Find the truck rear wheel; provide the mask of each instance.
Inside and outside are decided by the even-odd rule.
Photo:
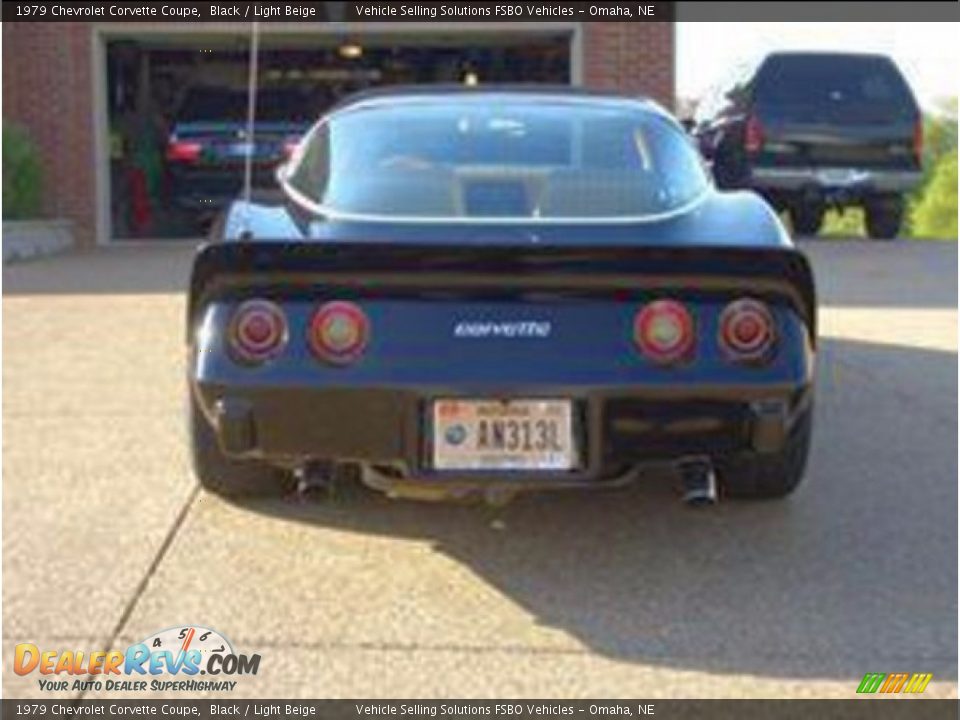
[[[720,483],[725,495],[731,498],[754,499],[765,499],[782,498],[793,492],[803,479],[807,461],[812,431],[812,406],[797,419],[784,447],[780,452],[771,454],[749,454],[726,459],[717,463],[717,467]]]
[[[871,239],[888,240],[895,239],[899,233],[902,225],[904,212],[904,202],[902,197],[895,195],[882,196],[868,200],[865,209],[865,222],[868,235]]]
[[[291,473],[257,461],[231,459],[222,452],[213,429],[200,409],[194,395],[190,393],[189,423],[193,468],[198,481],[204,489],[226,497],[261,497],[282,495],[294,490],[295,481]]]

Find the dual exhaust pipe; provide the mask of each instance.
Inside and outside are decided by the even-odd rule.
[[[681,501],[690,508],[708,507],[718,503],[718,494],[716,474],[709,458],[695,457],[679,461],[676,467],[679,472]],[[297,469],[297,492],[302,497],[312,492],[318,491],[329,493],[335,490],[335,486],[344,473],[333,463],[312,463]],[[513,497],[515,493],[508,490],[500,490],[490,489],[482,495],[484,499],[489,505],[500,506],[507,504]],[[402,495],[396,488],[371,481],[369,469],[364,479],[367,483],[392,495]],[[418,493],[411,493],[421,499],[442,499],[449,496],[441,492],[439,497],[420,497]]]

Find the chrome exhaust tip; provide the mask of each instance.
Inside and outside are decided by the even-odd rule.
[[[688,506],[696,508],[715,505],[718,501],[716,474],[709,459],[698,458],[681,462],[679,466],[681,485],[681,501]]]
[[[295,469],[294,474],[296,481],[296,493],[299,498],[305,499],[309,496],[324,495],[329,494],[332,484],[332,478],[331,467],[329,463],[308,463]]]

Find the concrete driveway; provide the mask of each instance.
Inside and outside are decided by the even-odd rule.
[[[705,513],[685,510],[662,482],[604,494],[529,496],[503,509],[393,502],[366,492],[335,503],[280,501],[237,506],[196,490],[189,470],[184,427],[183,293],[191,248],[179,246],[128,247],[16,265],[3,269],[3,368],[3,691],[6,697],[41,696],[36,673],[22,678],[11,671],[15,643],[60,650],[122,649],[166,627],[196,624],[218,629],[242,652],[261,654],[260,673],[240,679],[235,696],[387,697],[572,696],[664,697],[753,696],[851,697],[865,672],[933,672],[926,696],[957,696],[957,244],[850,241],[804,243],[815,263],[822,301],[822,347],[813,455],[805,485],[785,503],[727,503]]]

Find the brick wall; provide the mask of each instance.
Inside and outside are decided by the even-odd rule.
[[[587,87],[624,93],[650,96],[672,111],[674,104],[674,25],[666,22],[642,23],[608,23],[584,23],[583,28],[583,80]]]
[[[79,243],[88,246],[95,242],[95,219],[96,197],[91,54],[92,30],[87,23],[8,23],[3,25],[3,119],[26,126],[41,150],[45,184],[44,211],[49,216],[73,219]],[[672,23],[584,23],[583,28],[583,82],[588,87],[653,97],[669,109],[674,105],[674,31]]]
[[[91,28],[85,23],[4,23],[3,28],[3,120],[25,126],[40,149],[44,182],[44,213],[50,217],[70,218],[73,222],[79,243],[90,244],[94,239],[95,218],[94,139],[91,72]]]

